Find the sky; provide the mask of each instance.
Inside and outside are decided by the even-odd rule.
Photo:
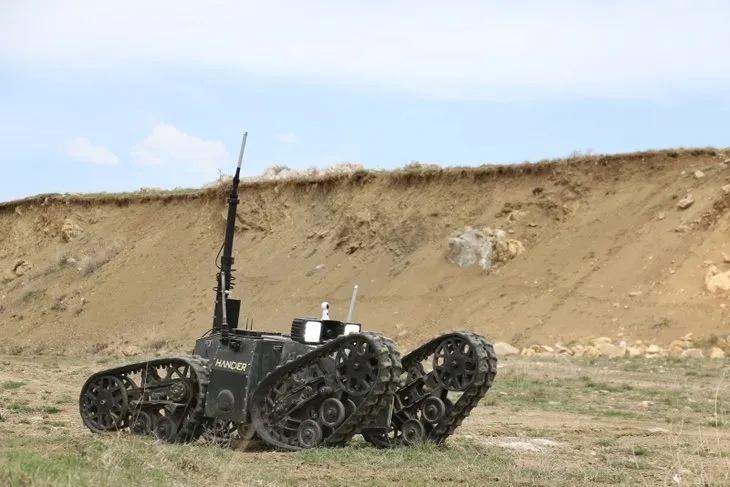
[[[277,164],[297,169],[352,162],[379,169],[399,168],[413,161],[449,166],[523,162],[566,156],[575,151],[607,153],[694,146],[730,147],[730,62],[730,3],[725,0],[616,0],[610,1],[540,0],[306,0],[146,0],[0,0],[0,202],[50,192],[132,191],[141,187],[198,187],[234,170],[243,132],[248,132],[242,175],[254,176]]]

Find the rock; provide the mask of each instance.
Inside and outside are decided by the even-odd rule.
[[[132,345],[129,345],[124,347],[121,351],[124,356],[133,356],[140,355],[142,352],[140,348],[136,346]]]
[[[551,440],[540,438],[528,438],[506,437],[502,437],[493,443],[499,447],[522,451],[541,452],[545,451],[545,447],[553,447],[558,446],[561,444]]]
[[[536,344],[534,344],[522,350],[521,353],[529,356],[533,356],[538,354],[538,353],[542,352],[541,346]]]
[[[470,227],[467,227],[452,234],[449,240],[447,258],[450,262],[460,267],[465,267],[477,264],[483,269],[489,271],[492,266],[492,255],[493,253],[492,244],[483,233]]]
[[[646,430],[650,433],[656,434],[660,434],[669,433],[669,431],[667,429],[659,427],[653,427],[655,428],[650,428]]]
[[[660,220],[662,220],[666,218],[666,213],[662,212],[661,212],[657,215],[657,219]]]
[[[514,258],[523,253],[525,249],[523,245],[520,241],[512,239],[508,239],[505,231],[498,229],[492,229],[488,227],[483,230],[491,242],[493,250],[493,257],[496,262],[505,262]]]
[[[522,219],[527,213],[526,211],[520,210],[512,210],[507,216],[507,221],[512,222],[516,222]]]
[[[693,174],[694,178],[697,179],[703,178],[705,177],[705,173],[699,170],[695,170]]]
[[[689,348],[691,349],[684,350],[681,356],[683,358],[703,358],[704,354],[701,349],[695,348]]]
[[[686,350],[687,349],[692,348],[693,345],[691,341],[687,338],[683,337],[682,339],[678,340],[674,340],[670,343],[669,348],[678,348],[682,350]]]
[[[520,355],[523,356],[534,356],[536,353],[534,349],[530,348],[524,348],[520,351]]]
[[[627,353],[629,357],[640,357],[645,352],[641,349],[636,347],[628,347],[627,349]]]
[[[508,259],[512,259],[524,253],[525,248],[522,242],[518,240],[514,239],[506,239],[505,255]]]
[[[20,277],[28,273],[32,268],[32,264],[28,261],[22,259],[18,259],[13,266],[12,271],[15,275],[15,276]]]
[[[705,277],[705,287],[709,292],[714,293],[730,291],[730,271],[720,272],[715,265],[709,267]]]
[[[538,348],[540,348],[540,353],[554,354],[555,352],[554,348],[546,345],[542,345]]]
[[[513,346],[505,342],[496,342],[493,346],[495,352],[498,357],[501,357],[513,355],[518,355],[520,352],[520,350]]]
[[[646,348],[645,353],[650,354],[657,354],[661,352],[662,350],[661,348],[654,344],[651,344]]]
[[[625,350],[617,346],[610,343],[601,343],[595,346],[601,356],[606,357],[613,358],[620,357],[625,355]]]
[[[587,346],[583,351],[582,356],[592,358],[599,357],[602,355],[601,354],[598,348],[594,346]]]
[[[325,264],[318,264],[314,269],[310,269],[305,275],[308,277],[310,277],[317,273],[317,272],[321,271],[326,268]]]
[[[682,357],[685,350],[680,347],[672,346],[671,345],[668,349],[668,355],[672,357]]]
[[[612,342],[611,338],[607,337],[598,337],[600,338],[593,339],[592,342],[595,346],[596,345],[604,343],[612,343]]]
[[[725,357],[725,352],[720,348],[716,346],[711,349],[709,354],[709,358],[714,359],[724,359]]]
[[[641,295],[641,291],[633,291],[628,293],[628,295],[631,297],[635,297]]]
[[[722,259],[724,263],[730,263],[730,256],[724,252],[722,252]]]
[[[722,186],[721,189],[725,194],[730,194],[730,184],[729,184]]]
[[[505,262],[523,253],[525,249],[520,241],[507,238],[505,230],[486,228],[479,230],[468,226],[453,233],[449,238],[446,258],[450,262],[460,267],[465,267],[477,264],[486,271],[490,271],[495,262]]]
[[[81,233],[81,229],[79,225],[71,219],[67,217],[62,224],[61,233],[62,240],[65,242],[69,242],[74,239],[78,237]]]
[[[686,194],[677,204],[678,209],[686,209],[693,205],[695,201],[694,197],[690,194]]]
[[[691,227],[685,224],[681,224],[676,227],[675,226],[674,232],[679,233],[687,233],[691,231]]]
[[[561,344],[555,344],[554,348],[555,350],[558,354],[567,355],[572,355],[573,353],[568,347],[564,346]]]

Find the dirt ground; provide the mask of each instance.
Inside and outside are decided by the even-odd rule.
[[[586,485],[718,486],[730,483],[730,389],[728,361],[661,359],[596,359],[556,357],[509,357],[502,360],[492,389],[443,448],[417,447],[407,450],[383,451],[367,446],[358,436],[350,447],[291,453],[224,450],[208,445],[165,445],[146,439],[88,433],[78,417],[77,396],[82,383],[89,373],[127,360],[96,357],[45,356],[37,359],[20,356],[1,356],[0,377],[0,481],[5,485],[390,485],[515,485],[523,486]]]
[[[320,301],[330,301],[334,318],[345,318],[353,285],[359,284],[359,297],[354,316],[366,329],[386,332],[407,349],[443,330],[468,328],[516,346],[579,342],[600,336],[665,344],[692,331],[696,342],[707,345],[730,332],[727,292],[708,292],[704,280],[712,264],[721,272],[730,266],[728,196],[722,188],[730,182],[730,150],[698,149],[581,157],[516,166],[358,173],[307,180],[275,181],[242,185],[234,251],[237,282],[233,295],[243,300],[241,321],[253,320],[255,328],[287,331],[294,316],[318,316]],[[188,346],[211,326],[216,254],[223,240],[226,187],[199,191],[150,192],[124,195],[45,195],[0,204],[0,336],[6,353],[118,353],[132,345],[146,352]],[[478,267],[457,267],[445,258],[450,234],[464,226],[501,228],[524,245],[525,252],[487,273]],[[681,210],[677,203],[688,193],[695,203]]]

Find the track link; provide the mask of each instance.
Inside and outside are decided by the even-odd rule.
[[[389,339],[379,333],[364,332],[339,337],[278,367],[266,376],[254,392],[251,404],[251,421],[259,438],[276,449],[292,451],[321,446],[342,446],[363,429],[382,409],[391,407],[402,369],[399,355]]]
[[[391,431],[387,434],[364,431],[363,436],[366,441],[380,448],[389,448],[419,443],[425,441],[441,444],[455,431],[489,390],[497,372],[497,358],[492,345],[480,335],[466,331],[457,331],[438,336],[402,357],[402,366],[407,375],[397,390],[391,424]],[[427,374],[420,362],[432,358],[433,370]],[[449,392],[462,393],[454,403],[447,397]]]
[[[83,422],[92,432],[125,431],[140,435],[150,435],[167,442],[187,442],[198,438],[202,432],[201,423],[204,414],[205,396],[209,378],[207,360],[197,356],[178,356],[143,361],[100,371],[87,378],[79,394],[79,411]]]

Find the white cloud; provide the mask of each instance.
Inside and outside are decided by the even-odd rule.
[[[83,137],[77,137],[70,142],[67,147],[68,153],[74,160],[102,165],[111,165],[119,163],[118,157],[104,146],[96,145],[92,145],[89,140]]]
[[[282,133],[284,134],[279,134],[278,133],[277,138],[280,142],[288,144],[292,144],[296,142],[297,138],[295,134],[291,133]]]
[[[90,0],[43,1],[5,0],[0,25],[0,56],[5,59],[51,66],[106,70],[139,68],[141,73],[160,64],[266,75],[313,78],[320,81],[409,90],[441,97],[503,99],[519,96],[649,95],[675,89],[714,87],[725,88],[730,81],[730,63],[722,62],[730,45],[730,3],[725,0],[616,0],[609,2],[578,0],[454,0],[392,0],[388,2],[343,2],[332,0],[209,0],[104,1]]]
[[[157,124],[150,134],[133,147],[131,155],[136,162],[143,165],[155,167],[168,167],[183,168],[191,172],[202,174],[206,177],[215,177],[219,168],[225,170],[232,160],[223,143],[216,141],[210,141],[184,133],[172,125],[166,124]]]

